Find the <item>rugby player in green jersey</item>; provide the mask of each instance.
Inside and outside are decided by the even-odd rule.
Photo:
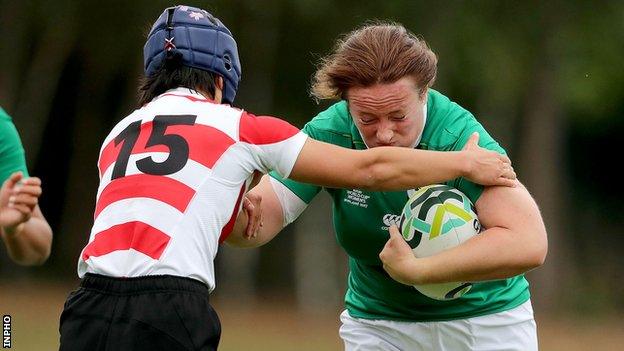
[[[333,200],[334,226],[338,242],[348,254],[350,271],[340,334],[347,350],[537,350],[537,337],[528,284],[522,273],[542,265],[547,251],[546,231],[538,207],[524,186],[509,187],[499,186],[484,188],[464,178],[456,178],[445,183],[465,193],[474,203],[484,230],[480,235],[453,249],[428,258],[416,259],[407,251],[393,225],[408,197],[408,192],[375,192],[358,189],[325,188]],[[471,113],[431,88],[436,76],[437,58],[424,42],[398,24],[365,25],[339,41],[334,52],[324,59],[314,78],[312,92],[316,98],[340,100],[306,124],[303,130],[312,138],[353,149],[362,149],[391,146],[443,151],[460,150],[476,131],[480,136],[479,146],[505,154],[504,150],[485,130]],[[323,188],[290,180],[272,174],[265,177],[247,194],[236,231],[229,241],[236,246],[258,246],[272,239],[283,227],[297,218],[310,202]],[[477,282],[467,294],[455,300],[441,301],[429,299],[409,285],[459,281]],[[388,228],[395,234],[389,241]]]
[[[1,186],[0,191],[0,235],[7,249],[9,256],[17,263],[23,265],[38,265],[46,261],[50,253],[52,240],[52,231],[38,206],[38,199],[41,194],[41,180],[35,177],[28,177],[25,160],[24,153],[19,136],[10,118],[2,108],[0,108],[0,182]]]

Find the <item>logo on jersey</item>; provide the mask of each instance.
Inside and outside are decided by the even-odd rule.
[[[382,221],[383,225],[379,228],[382,229],[380,230],[387,231],[391,225],[395,225],[400,228],[401,228],[401,215],[396,215],[391,213],[387,213],[382,217]],[[406,191],[406,192],[408,199],[419,189],[410,189]]]
[[[390,214],[385,214],[382,219],[384,225],[388,227],[392,225],[399,225],[400,217],[402,216],[398,215]]]
[[[345,202],[352,205],[364,208],[368,208],[368,204],[367,202],[370,197],[370,195],[364,194],[361,190],[355,189],[351,190],[347,190],[346,192],[346,196],[344,198],[344,202]]]
[[[388,228],[392,225],[400,226],[401,215],[397,215],[389,213],[387,214],[386,214],[382,217],[382,221],[383,225],[379,228],[384,231],[386,231],[390,229]]]

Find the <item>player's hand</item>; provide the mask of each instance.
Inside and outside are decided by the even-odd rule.
[[[511,165],[510,159],[506,156],[493,151],[482,148],[478,145],[479,135],[476,131],[470,137],[463,149],[469,162],[467,171],[464,177],[478,184],[489,186],[497,185],[513,187],[517,184],[515,171]]]
[[[391,225],[389,229],[390,237],[379,256],[387,273],[395,280],[406,285],[412,285],[417,284],[418,278],[418,267],[417,260],[410,247],[401,235],[396,225]]]
[[[261,208],[262,197],[259,195],[251,193],[246,193],[243,200],[243,208],[248,218],[247,226],[243,235],[243,237],[247,239],[251,239],[256,237],[260,229],[263,225],[262,220],[262,206]]]
[[[32,215],[34,210],[38,203],[38,199],[42,192],[40,179],[35,177],[24,178],[22,172],[15,172],[4,182],[0,190],[0,226],[6,229],[15,230],[21,224],[29,220]]]

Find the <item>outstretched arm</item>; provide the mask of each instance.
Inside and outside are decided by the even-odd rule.
[[[482,281],[508,278],[528,271],[543,264],[547,251],[547,239],[546,230],[537,205],[525,187],[521,185],[514,188],[508,187],[487,187],[475,205],[482,225],[486,230],[458,246],[430,257],[416,258],[395,227],[392,231],[390,239],[380,254],[385,269],[394,279],[405,284],[426,284],[459,281]]]
[[[380,147],[362,151],[357,151],[328,144],[311,139],[307,140],[290,175],[294,180],[334,187],[359,188],[379,190],[395,189],[406,189],[448,180],[463,176],[480,184],[514,186],[515,174],[508,158],[495,152],[483,149],[478,146],[479,135],[475,133],[471,137],[462,151],[450,152],[439,152],[399,148]],[[259,185],[247,194],[233,231],[227,239],[228,244],[240,247],[256,247],[268,242],[284,227],[284,210],[267,175]],[[299,201],[294,194],[289,202]]]
[[[41,183],[39,179],[34,177],[23,179],[21,172],[16,172],[5,181],[0,191],[0,235],[4,242],[10,257],[17,263],[23,265],[39,265],[46,261],[50,253],[52,240],[52,231],[37,204],[41,191]]]
[[[484,185],[495,185],[514,186],[516,176],[506,156],[481,148],[477,144],[480,135],[474,133],[462,151],[443,152],[439,151],[429,151],[398,147],[378,147],[366,150],[352,150],[317,141],[309,138],[300,153],[289,177],[298,181],[338,188],[357,188],[371,190],[403,190],[446,181],[460,177],[464,177],[476,183]]]

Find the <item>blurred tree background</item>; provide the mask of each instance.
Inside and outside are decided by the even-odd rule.
[[[329,53],[337,37],[372,19],[396,21],[425,38],[439,58],[438,80],[434,87],[474,113],[510,153],[520,177],[540,204],[549,232],[550,251],[545,265],[529,275],[537,313],[572,313],[577,315],[624,313],[624,287],[622,283],[624,235],[623,192],[615,183],[622,158],[615,153],[624,131],[624,1],[434,1],[392,0],[387,1],[323,0],[220,0],[216,1],[185,1],[213,12],[230,28],[238,42],[244,74],[236,105],[259,114],[278,115],[300,127],[328,104],[317,105],[308,95],[309,81],[319,57]],[[44,193],[40,204],[55,233],[53,252],[46,266],[24,269],[9,263],[5,250],[0,250],[0,280],[77,282],[75,270],[78,255],[88,238],[98,180],[96,165],[100,144],[113,125],[136,106],[136,82],[142,71],[142,45],[151,23],[171,1],[68,1],[0,0],[0,104],[14,119],[22,137],[31,173],[44,179]],[[255,250],[222,249],[219,257],[216,297],[261,298],[291,298],[304,311],[341,308],[347,260],[333,239],[327,198],[321,197],[306,214],[265,247]]]

